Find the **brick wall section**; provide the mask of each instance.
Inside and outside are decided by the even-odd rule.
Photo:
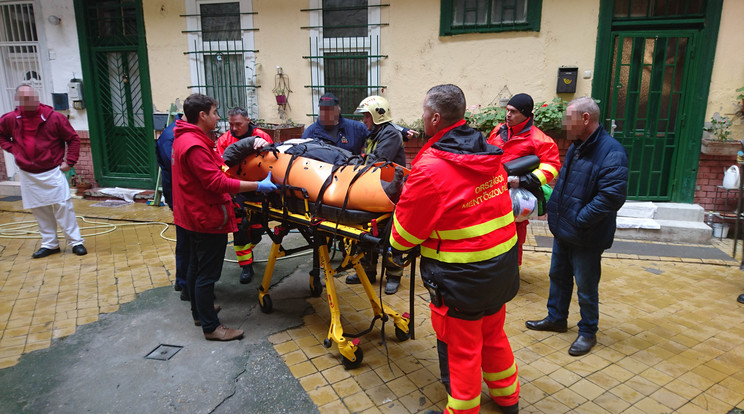
[[[717,205],[718,206],[714,206],[714,202],[717,186],[722,185],[723,181],[724,171],[732,165],[736,165],[736,156],[728,157],[712,156],[701,153],[698,168],[698,172],[696,184],[696,189],[693,202],[700,205],[707,211],[715,210],[722,211],[735,211],[736,207],[736,193],[733,191],[729,192],[726,198],[726,191],[719,191]]]

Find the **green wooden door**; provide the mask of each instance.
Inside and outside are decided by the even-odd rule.
[[[683,114],[687,111],[685,93],[691,72],[691,51],[694,47],[695,33],[682,31],[669,32],[621,31],[612,33],[614,51],[612,60],[609,98],[605,111],[608,130],[614,129],[614,136],[626,148],[629,159],[629,198],[658,201],[671,201],[673,192],[673,187],[678,181],[679,168],[675,168],[680,148],[681,129],[685,127]]]
[[[157,170],[153,141],[152,104],[141,1],[109,0],[105,1],[85,0],[76,0],[75,4],[81,47],[84,80],[96,180],[102,186],[117,186],[135,188],[153,188]]]

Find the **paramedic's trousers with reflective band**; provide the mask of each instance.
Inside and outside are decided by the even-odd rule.
[[[517,369],[512,351],[504,330],[505,305],[497,312],[475,320],[465,320],[447,315],[447,306],[436,307],[430,304],[432,324],[437,336],[437,340],[441,377],[448,394],[447,413],[460,414],[478,413],[480,405],[481,377],[485,380],[492,398],[500,406],[509,406],[519,403],[519,387]]]

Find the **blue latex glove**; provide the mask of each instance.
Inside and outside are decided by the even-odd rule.
[[[276,186],[271,180],[272,175],[271,171],[270,171],[267,177],[261,181],[260,181],[256,184],[258,184],[257,191],[265,193],[271,192],[277,190]]]

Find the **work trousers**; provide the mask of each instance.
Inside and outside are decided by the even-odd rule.
[[[74,246],[83,244],[84,240],[81,235],[79,226],[76,219],[72,202],[70,198],[66,202],[33,208],[31,210],[37,221],[41,238],[41,248],[54,249],[59,248],[59,243],[57,233],[57,224],[62,229],[69,246]]]
[[[190,257],[189,251],[190,247],[188,241],[187,230],[181,227],[176,225],[176,245],[175,250],[176,272],[176,284],[187,291],[187,279]]]
[[[503,329],[505,317],[505,305],[495,313],[483,316],[474,320],[459,319],[448,314],[447,305],[437,307],[430,303],[432,325],[436,333],[440,367],[441,379],[445,386],[448,394],[447,412],[454,414],[474,414],[480,411],[481,377],[485,380],[492,398],[499,406],[510,406],[518,403],[519,399],[518,371],[508,339]]]
[[[190,247],[190,257],[187,280],[193,318],[200,321],[204,333],[211,333],[221,324],[214,308],[214,285],[220,278],[222,270],[225,252],[227,245],[227,234],[219,234],[201,233],[187,230],[187,241]]]
[[[577,246],[570,243],[563,242],[555,237],[553,245],[550,270],[549,270],[550,284],[549,296],[547,304],[548,312],[548,319],[555,322],[568,320],[569,309],[575,278],[581,319],[578,325],[580,335],[585,336],[595,335],[598,329],[599,310],[598,287],[601,275],[601,256],[604,250]]]
[[[518,265],[521,266],[522,264],[523,249],[523,245],[526,239],[527,226],[530,222],[527,220],[519,222],[515,222],[517,235],[518,253]]]
[[[233,238],[234,248],[238,263],[241,267],[253,264],[253,249],[261,240],[264,230],[263,228],[261,215],[245,208],[243,202],[250,199],[242,194],[238,194],[233,197],[233,203],[238,221],[238,231],[233,233]]]

